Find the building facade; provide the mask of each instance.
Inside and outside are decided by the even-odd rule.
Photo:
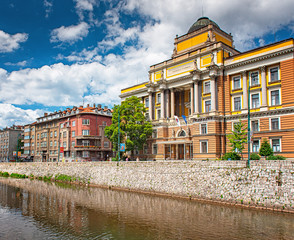
[[[3,162],[16,161],[18,156],[18,152],[21,152],[21,149],[18,149],[18,139],[21,139],[22,135],[22,127],[18,126],[12,126],[14,127],[6,128],[0,130],[0,162]]]
[[[293,55],[294,45],[293,39],[288,39],[245,52],[240,52],[234,48],[232,35],[221,30],[219,26],[208,18],[202,17],[193,24],[187,34],[175,38],[172,58],[160,63],[151,66],[149,72],[149,80],[141,84],[122,89],[120,97],[122,101],[131,96],[136,96],[142,99],[148,111],[147,117],[151,120],[154,128],[154,133],[143,152],[148,158],[161,159],[189,159],[218,158],[231,149],[226,136],[231,133],[235,123],[240,120],[247,125],[248,114],[250,110],[251,145],[250,152],[258,152],[263,138],[268,139],[275,153],[290,158],[294,158],[294,134],[291,124],[294,119],[294,59]]]
[[[111,125],[112,114],[112,110],[105,107],[103,109],[99,103],[96,108],[95,103],[92,108],[88,104],[86,108],[82,106],[78,107],[68,108],[66,110],[52,113],[50,114],[45,113],[43,117],[38,118],[36,122],[24,127],[24,154],[26,158],[32,158],[36,161],[92,161],[98,161],[105,160],[112,156],[110,141],[104,136],[104,131],[105,127]]]

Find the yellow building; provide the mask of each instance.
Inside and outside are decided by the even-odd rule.
[[[206,17],[202,17],[193,24],[187,34],[175,38],[172,58],[160,63],[150,66],[148,82],[122,89],[120,97],[122,101],[131,96],[136,96],[142,99],[148,111],[147,116],[151,121],[154,128],[154,133],[142,154],[149,159],[199,159],[220,157],[230,149],[226,135],[231,133],[234,123],[241,119],[247,126],[248,102],[250,103],[252,137],[251,152],[258,152],[263,138],[267,138],[275,152],[288,157],[294,157],[294,135],[291,123],[294,119],[294,60],[293,55],[294,43],[292,38],[242,53],[235,49],[233,43],[233,37],[225,32],[214,22]],[[176,121],[177,116],[180,120],[180,127]]]

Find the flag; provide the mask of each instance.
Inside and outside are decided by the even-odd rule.
[[[178,116],[175,115],[174,117],[176,121],[178,126],[180,126],[180,121],[178,117]]]
[[[182,115],[182,117],[186,124],[187,126],[187,120],[185,115]]]

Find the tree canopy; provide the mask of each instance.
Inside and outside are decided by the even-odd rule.
[[[241,120],[238,122],[234,124],[234,129],[231,134],[228,135],[228,138],[230,142],[230,146],[232,147],[232,152],[237,152],[241,154],[242,156],[242,152],[245,147],[246,146],[244,146],[247,141],[247,127],[245,127],[245,124],[241,122]]]
[[[150,137],[152,133],[152,124],[146,119],[144,114],[146,110],[143,103],[141,103],[139,97],[133,96],[128,98],[119,105],[115,105],[113,109],[112,121],[111,125],[105,128],[105,134],[110,140],[112,142],[113,150],[116,151],[118,150],[118,115],[120,115],[120,142],[126,144],[126,151],[131,151],[133,156],[133,152],[135,149],[142,150],[143,146],[146,142],[148,137]]]

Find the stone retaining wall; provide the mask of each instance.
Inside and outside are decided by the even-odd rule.
[[[64,174],[76,177],[82,179],[84,182],[107,187],[113,187],[152,193],[159,193],[196,199],[207,200],[251,206],[256,206],[287,211],[294,212],[294,161],[252,161],[250,169],[246,167],[246,161],[158,161],[156,162],[118,162],[56,163],[0,163],[0,171],[4,172],[15,173],[38,176],[46,176],[60,174]]]

